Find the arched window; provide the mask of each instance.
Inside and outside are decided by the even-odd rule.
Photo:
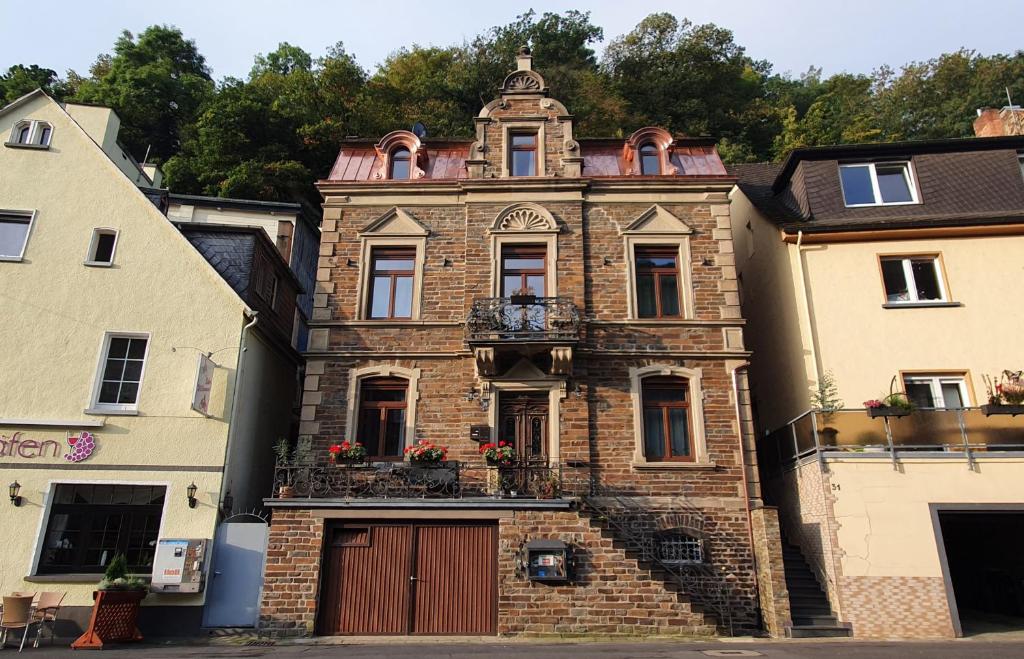
[[[15,130],[15,138],[14,142],[18,144],[30,144],[31,130],[32,127],[30,123],[24,123],[17,126]]]
[[[386,377],[376,377],[362,380],[360,388],[357,434],[354,440],[362,442],[370,459],[385,460],[402,460],[405,444],[408,381],[400,378]]]
[[[641,175],[661,175],[661,164],[659,150],[653,143],[647,142],[642,145],[639,150],[640,162],[640,171]]]
[[[411,154],[408,148],[402,147],[397,147],[391,152],[389,160],[389,178],[394,180],[409,179],[411,171]]]
[[[643,445],[645,458],[648,462],[671,461],[694,461],[693,436],[691,429],[690,406],[690,389],[686,379],[673,376],[650,376],[642,380]]]
[[[47,146],[49,145],[50,138],[52,130],[49,124],[40,122],[37,127],[37,136],[36,143],[40,145]]]
[[[655,537],[655,551],[662,562],[672,565],[698,564],[704,562],[703,543],[700,538],[695,537],[680,529],[672,529],[657,533]]]
[[[15,124],[8,143],[18,145],[49,146],[52,130],[50,124],[42,121],[25,120]]]

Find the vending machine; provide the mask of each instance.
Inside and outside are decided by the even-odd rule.
[[[163,593],[197,593],[204,590],[208,539],[158,539],[154,561],[151,586],[151,591]]]

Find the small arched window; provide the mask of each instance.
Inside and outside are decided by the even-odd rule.
[[[47,146],[49,145],[52,130],[49,124],[40,122],[37,127],[37,136],[36,143],[40,145]]]
[[[640,171],[641,175],[661,175],[661,164],[659,150],[653,143],[647,142],[642,145],[639,150],[640,162]]]
[[[43,121],[25,120],[17,123],[13,128],[8,143],[13,145],[36,146],[48,147],[52,132],[51,125]]]
[[[394,180],[409,179],[411,171],[411,152],[406,147],[397,147],[391,152],[389,160],[389,178]]]
[[[14,142],[18,144],[30,144],[31,130],[32,127],[30,123],[24,123],[16,127],[15,138]]]

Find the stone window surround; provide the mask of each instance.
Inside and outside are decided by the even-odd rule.
[[[639,151],[641,147],[648,144],[652,145],[657,149],[660,166],[658,175],[675,175],[680,173],[671,160],[674,140],[671,134],[663,128],[649,126],[637,130],[625,141],[623,149],[623,159],[630,164],[628,173],[632,175],[643,175],[641,169],[641,159]]]
[[[361,232],[359,236],[360,244],[359,271],[359,280],[356,296],[356,311],[354,318],[360,321],[388,324],[400,323],[407,319],[370,319],[367,309],[373,249],[383,247],[398,248],[396,247],[415,248],[415,258],[411,315],[408,321],[420,321],[423,283],[425,264],[426,235],[365,234]]]
[[[549,464],[554,465],[560,461],[560,402],[567,396],[565,379],[538,378],[530,379],[523,379],[489,379],[482,398],[489,401],[488,408],[488,420],[491,430],[491,441],[496,443],[499,439],[499,425],[500,399],[502,391],[515,392],[548,392],[549,409],[548,414],[548,456]]]
[[[547,176],[547,172],[545,152],[545,129],[546,117],[539,117],[535,119],[528,119],[517,117],[515,121],[501,120],[502,140],[501,173],[502,178],[512,178],[510,167],[511,149],[511,133],[536,133],[537,137],[536,164],[536,175],[529,177],[513,177],[517,178],[538,178]]]
[[[408,178],[399,180],[413,180],[425,177],[425,168],[427,164],[427,151],[423,146],[420,139],[411,131],[398,130],[385,135],[374,147],[379,165],[372,178],[379,179],[390,179],[391,167],[391,155],[396,149],[403,148],[409,150],[410,169]]]
[[[416,414],[419,398],[418,382],[422,370],[418,368],[411,369],[393,365],[384,364],[350,369],[347,399],[346,438],[352,441],[358,440],[358,416],[360,392],[363,380],[376,377],[390,377],[403,379],[408,382],[406,399],[405,447],[411,446],[415,440]]]
[[[636,233],[623,235],[624,242],[627,282],[627,319],[635,321],[662,321],[669,322],[694,319],[693,311],[694,307],[692,288],[692,265],[690,259],[689,237],[685,235],[676,236]],[[676,246],[678,250],[678,261],[681,313],[679,318],[653,319],[639,317],[636,280],[637,272],[635,253],[637,246],[655,246],[658,245]]]
[[[544,297],[557,297],[558,225],[549,211],[541,206],[531,203],[517,203],[506,207],[498,214],[489,231],[491,235],[491,297],[501,297],[501,260],[502,248],[507,245],[545,244],[545,258],[546,268]],[[502,223],[513,211],[526,209],[536,212],[537,216],[544,221],[544,226],[532,228],[516,229],[501,228]]]
[[[704,426],[702,377],[702,370],[667,364],[655,364],[643,367],[633,367],[629,369],[630,395],[633,407],[633,419],[634,451],[632,465],[633,469],[661,469],[670,470],[714,467],[708,456]],[[686,380],[690,394],[691,428],[691,441],[694,452],[694,460],[690,462],[676,462],[648,461],[644,455],[642,386],[644,378],[650,376],[674,376]]]

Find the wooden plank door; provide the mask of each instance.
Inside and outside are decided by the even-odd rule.
[[[455,526],[449,525],[420,525],[415,528],[416,555],[413,594],[412,633],[430,635],[462,634],[467,635],[487,635],[496,633],[497,611],[497,528],[491,525]]]
[[[353,525],[340,526],[332,530],[331,544],[327,554],[324,594],[321,604],[321,631],[326,634],[359,635],[403,635],[409,633],[413,530],[411,525]]]
[[[541,394],[529,393],[499,393],[499,439],[513,443],[516,451],[516,459],[522,463],[537,464],[546,463],[548,454],[548,393]]]

